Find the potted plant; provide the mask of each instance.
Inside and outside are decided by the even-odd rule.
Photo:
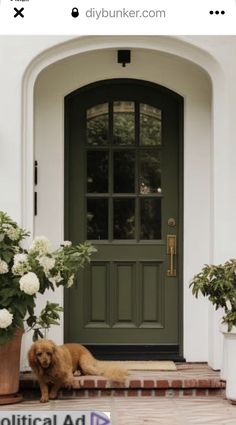
[[[227,398],[233,401],[236,401],[236,328],[236,259],[231,259],[223,264],[215,265],[205,265],[197,276],[196,274],[190,284],[193,294],[197,299],[199,292],[204,296],[208,297],[209,301],[214,305],[216,309],[222,308],[223,312],[222,323],[224,326],[222,330],[224,335],[223,354],[223,359],[221,373],[221,379],[226,379],[226,394]]]
[[[30,234],[15,223],[6,213],[0,211],[0,377],[0,404],[9,403],[19,401],[16,396],[19,386],[19,370],[21,338],[25,328],[33,329],[33,340],[44,336],[42,330],[47,329],[53,324],[59,324],[59,314],[62,309],[58,304],[48,302],[37,318],[35,312],[37,292],[42,294],[47,290],[55,290],[56,287],[63,286],[67,288],[71,287],[77,278],[79,269],[89,262],[95,248],[88,243],[73,246],[70,241],[65,241],[57,250],[51,251],[49,240],[45,237],[36,237],[27,250],[22,247],[22,241]]]

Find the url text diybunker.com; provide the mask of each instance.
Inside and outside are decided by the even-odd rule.
[[[144,10],[136,9],[129,9],[125,8],[119,9],[107,9],[103,8],[99,9],[95,8],[90,8],[85,11],[85,16],[88,18],[97,19],[95,20],[111,18],[115,19],[134,18],[132,19],[143,18],[149,19],[156,18],[166,18],[166,10],[148,10],[142,9]]]

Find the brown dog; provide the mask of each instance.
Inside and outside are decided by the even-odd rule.
[[[83,374],[96,375],[101,375],[113,381],[120,382],[124,382],[127,372],[126,370],[120,367],[108,366],[103,362],[96,360],[88,350],[83,345],[71,343],[60,346],[56,345],[52,340],[43,339],[34,343],[29,350],[28,355],[29,364],[36,375],[39,382],[41,393],[41,402],[48,402],[49,399],[55,399],[59,390],[62,386],[69,387],[72,385],[74,372],[80,370]],[[51,388],[49,393],[49,384]]]

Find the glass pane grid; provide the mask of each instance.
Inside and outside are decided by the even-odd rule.
[[[154,146],[161,145],[162,141],[162,111],[150,105],[140,103],[140,145],[149,145]]]
[[[135,145],[135,114],[134,116],[135,109],[134,102],[130,101],[115,101],[113,105],[113,143],[116,145]]]
[[[161,239],[162,235],[161,234],[161,199],[156,198],[152,199],[148,198],[144,198],[140,200],[140,239],[152,240],[155,239]]]
[[[99,240],[108,239],[108,231],[107,227],[108,215],[108,199],[97,199],[91,198],[93,199],[87,199],[87,240]]]
[[[114,152],[113,157],[113,174],[114,178],[113,193],[135,193],[135,153],[128,150],[125,151],[118,151]]]
[[[139,183],[140,187],[139,189],[140,193],[145,195],[153,193],[162,194],[161,183],[161,163],[160,152],[153,150],[146,150],[139,153]]]
[[[116,198],[113,202],[113,239],[134,239],[135,235],[135,199],[128,198],[124,199]]]
[[[108,151],[88,151],[87,154],[87,192],[92,193],[104,193],[108,192]]]
[[[108,143],[109,120],[108,107],[108,102],[103,104],[97,105],[87,109],[86,114],[87,122],[86,126],[87,134],[87,145],[98,146],[107,145]]]
[[[87,184],[85,196],[87,204],[87,235],[89,240],[126,241],[148,241],[161,240],[161,212],[163,195],[161,185],[161,111],[149,105],[135,103],[131,101],[118,101],[99,105],[87,110]]]

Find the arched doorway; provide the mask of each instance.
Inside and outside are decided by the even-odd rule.
[[[127,77],[149,81],[169,88],[184,97],[184,250],[183,257],[180,261],[184,269],[183,295],[179,300],[184,303],[183,325],[184,357],[189,361],[200,361],[208,359],[208,339],[212,336],[208,328],[209,320],[208,307],[204,300],[195,301],[187,284],[194,271],[209,258],[209,252],[211,241],[209,230],[209,215],[212,199],[210,195],[211,181],[209,176],[211,171],[211,159],[210,154],[212,139],[212,112],[217,104],[217,113],[214,117],[214,127],[218,128],[213,141],[221,139],[222,122],[219,118],[219,108],[223,112],[222,91],[216,64],[208,56],[206,52],[201,51],[201,57],[197,48],[181,40],[162,37],[147,38],[139,37],[104,37],[100,38],[82,37],[58,46],[38,57],[32,64],[27,72],[24,87],[24,153],[24,188],[25,212],[24,225],[38,235],[46,234],[56,246],[63,240],[64,236],[64,99],[66,95],[93,82],[111,78]],[[37,186],[38,198],[38,214],[33,220],[32,213],[33,174],[31,169],[33,158],[39,161],[39,177]],[[121,69],[114,60],[116,48],[127,47],[127,40],[133,53],[131,65]],[[50,336],[62,344],[64,337],[64,326],[54,327]],[[53,299],[63,305],[63,293],[57,290]],[[211,103],[212,93],[209,75],[212,75],[215,95]],[[34,220],[34,228],[30,225]]]

